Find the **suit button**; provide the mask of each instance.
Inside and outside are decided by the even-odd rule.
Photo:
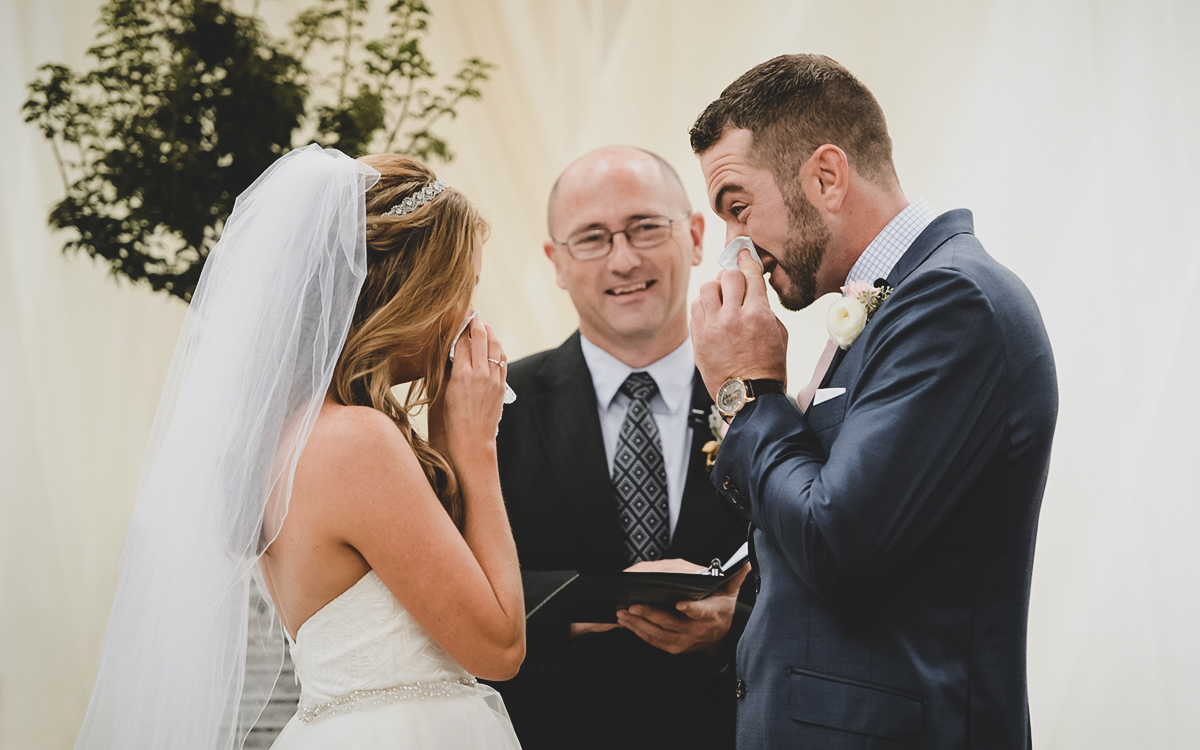
[[[745,512],[748,508],[748,504],[732,481],[728,476],[722,483],[722,487],[730,501],[740,510]]]
[[[757,575],[755,577],[755,593],[757,596],[760,592],[761,586],[761,576]]]
[[[744,680],[738,679],[736,684],[735,691],[736,698],[740,700],[744,698],[746,694],[747,690]]]

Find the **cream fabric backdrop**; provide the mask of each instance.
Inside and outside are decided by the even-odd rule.
[[[1200,50],[1200,7],[1189,0],[932,0],[813,3],[765,0],[428,0],[433,12],[431,55],[444,71],[470,53],[500,64],[480,103],[469,103],[445,130],[459,159],[438,171],[477,200],[494,225],[477,303],[515,357],[557,344],[575,327],[575,314],[542,255],[545,195],[565,163],[593,146],[623,141],[656,150],[678,166],[698,207],[704,204],[702,177],[685,138],[694,116],[738,74],[775,53],[821,51],[842,61],[875,91],[889,117],[900,175],[909,198],[927,197],[936,211],[971,207],[984,246],[1023,277],[1040,301],[1056,351],[1062,400],[1054,459],[1042,516],[1030,619],[1030,694],[1035,742],[1040,748],[1176,748],[1200,746],[1200,651],[1195,624],[1200,618],[1200,511],[1193,477],[1200,407],[1194,384],[1200,360],[1200,230],[1187,218],[1200,203]],[[0,0],[0,136],[9,148],[0,201],[0,748],[69,748],[90,692],[143,447],[183,312],[181,304],[113,280],[83,257],[62,257],[44,217],[63,189],[48,146],[16,113],[37,64],[55,60],[78,66],[92,37],[98,0]],[[805,382],[823,342],[824,300],[805,313],[783,315],[792,333],[792,383]],[[693,287],[713,275],[725,228],[709,214],[705,264],[693,277]],[[261,4],[271,19],[288,19],[303,2],[278,0]]]

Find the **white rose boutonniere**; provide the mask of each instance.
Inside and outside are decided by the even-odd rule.
[[[880,305],[892,293],[893,288],[885,284],[879,287],[872,286],[862,280],[856,280],[841,288],[843,297],[831,306],[828,313],[827,326],[830,337],[841,349],[847,349],[855,341]]]

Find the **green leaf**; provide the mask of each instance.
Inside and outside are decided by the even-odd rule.
[[[408,0],[390,3],[387,29],[380,38],[364,39],[370,0],[316,0],[289,24],[290,38],[276,39],[267,36],[260,18],[237,13],[229,0],[109,0],[101,6],[99,31],[87,53],[92,68],[80,73],[60,64],[43,65],[29,85],[22,116],[52,143],[63,174],[65,194],[48,215],[51,227],[70,232],[63,248],[106,260],[113,273],[187,300],[193,292],[205,260],[240,193],[281,154],[313,139],[355,155],[389,148],[404,131],[405,151],[420,158],[451,159],[450,148],[431,128],[441,116],[456,116],[456,105],[465,97],[480,98],[476,84],[492,66],[473,57],[438,94],[414,85],[436,79],[434,68],[421,49],[430,13],[424,3]]]

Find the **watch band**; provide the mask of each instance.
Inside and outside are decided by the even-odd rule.
[[[784,384],[780,381],[772,379],[754,379],[743,381],[746,387],[747,401],[769,393],[786,394]]]

